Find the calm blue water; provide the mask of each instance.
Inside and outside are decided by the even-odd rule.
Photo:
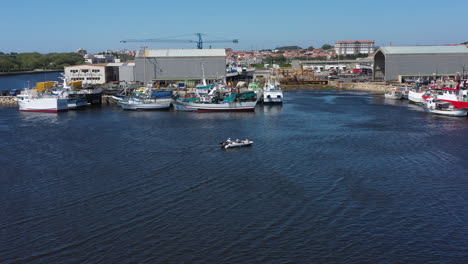
[[[359,93],[327,91],[287,92],[284,107],[258,107],[255,113],[126,112],[110,106],[60,114],[23,113],[14,108],[0,108],[0,263],[466,263],[468,259],[468,119],[432,116],[405,102],[386,101],[383,97]],[[228,137],[253,139],[255,143],[251,148],[220,150],[217,144]]]
[[[0,91],[7,90],[11,91],[13,89],[22,89],[28,87],[34,87],[37,82],[52,81],[62,81],[59,79],[60,73],[58,72],[51,73],[46,73],[26,74],[7,76],[0,76]]]

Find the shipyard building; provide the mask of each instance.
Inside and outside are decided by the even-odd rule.
[[[402,82],[406,80],[415,78],[432,79],[443,76],[455,76],[463,73],[465,65],[468,65],[468,46],[418,46],[382,47],[377,50],[374,56],[374,80],[394,81],[398,81]]]
[[[193,83],[198,83],[205,77],[206,80],[217,80],[226,78],[226,54],[225,49],[159,49],[157,50],[140,50],[137,54],[135,60],[135,80],[146,83],[157,82],[164,84],[177,83],[183,82],[188,84]]]

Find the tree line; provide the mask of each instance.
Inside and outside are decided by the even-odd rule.
[[[0,72],[19,71],[25,71],[39,69],[63,69],[64,66],[75,65],[84,63],[84,58],[80,54],[74,53],[59,53],[41,54],[36,52],[28,53],[14,53],[16,52],[6,53],[0,52]]]

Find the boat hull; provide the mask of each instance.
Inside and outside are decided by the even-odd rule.
[[[173,102],[174,110],[179,111],[203,112],[236,112],[243,111],[247,112],[255,110],[256,101],[250,102],[242,102],[222,103],[218,104],[210,103],[197,103],[178,101]]]
[[[402,99],[402,94],[397,95],[393,94],[385,94],[385,98],[387,99],[400,100]]]
[[[264,91],[263,94],[263,103],[266,104],[282,104],[283,102],[283,92],[281,91]]]
[[[68,104],[67,102],[68,109],[77,109],[82,108],[88,106],[88,101],[85,99],[78,99],[74,100],[68,100]]]
[[[166,102],[156,103],[130,103],[127,101],[118,101],[119,106],[120,106],[125,110],[168,110],[170,107],[171,103],[170,101]]]
[[[68,111],[68,100],[64,98],[55,98],[51,97],[49,98],[45,98],[23,99],[19,99],[17,100],[19,107],[19,111],[32,112],[41,112],[52,113],[63,112]]]
[[[410,102],[417,103],[425,103],[425,99],[423,98],[424,92],[419,92],[409,91],[408,95],[408,99]]]
[[[455,110],[445,110],[431,109],[427,107],[425,107],[425,111],[429,113],[440,115],[450,116],[457,117],[466,117],[468,112],[467,110],[453,109]]]
[[[234,142],[227,144],[228,143],[222,144],[222,146],[221,147],[225,149],[232,148],[246,147],[253,146],[251,145],[255,142],[252,141],[248,141],[250,142]]]

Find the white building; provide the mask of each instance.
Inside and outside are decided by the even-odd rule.
[[[68,66],[64,68],[66,79],[72,81],[81,81],[85,84],[103,84],[109,82],[107,77],[111,74],[107,73],[106,64],[85,64],[83,65]]]
[[[102,64],[86,64],[80,65],[68,66],[64,68],[66,79],[72,81],[81,81],[85,84],[103,84],[113,82],[131,82],[135,81],[134,74],[135,63],[104,63]]]
[[[335,42],[335,50],[336,54],[341,55],[349,55],[366,54],[370,54],[374,52],[374,41],[366,40],[358,40],[354,41],[339,41]]]

